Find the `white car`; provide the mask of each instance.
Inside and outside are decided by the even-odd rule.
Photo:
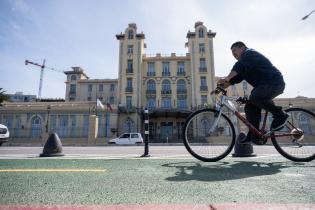
[[[0,146],[4,143],[8,141],[9,136],[9,132],[8,128],[4,125],[0,124]]]
[[[143,139],[140,133],[125,133],[123,134],[117,138],[109,140],[109,144],[136,144],[143,143]]]

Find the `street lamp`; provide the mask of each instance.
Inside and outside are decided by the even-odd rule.
[[[47,116],[46,127],[45,125],[46,129],[46,133],[48,133],[49,123],[50,113],[51,107],[49,104],[47,107]]]
[[[305,20],[306,19],[314,12],[315,12],[315,10],[311,11],[308,15],[304,16],[301,20]]]

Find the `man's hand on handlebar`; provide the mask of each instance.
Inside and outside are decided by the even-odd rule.
[[[218,86],[222,88],[225,89],[230,86],[230,85],[229,81],[224,78],[220,79],[219,79],[217,83],[217,87]]]

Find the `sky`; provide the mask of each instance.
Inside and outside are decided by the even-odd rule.
[[[185,54],[189,51],[185,46],[187,31],[193,31],[195,22],[202,21],[209,31],[216,32],[214,43],[215,76],[226,76],[235,62],[230,50],[231,44],[239,40],[245,42],[247,46],[264,54],[283,74],[286,84],[285,92],[279,97],[284,98],[302,96],[315,98],[314,78],[315,70],[315,13],[305,20],[300,19],[315,9],[315,1],[310,0],[174,0],[18,0],[0,0],[0,87],[8,93],[22,92],[25,94],[38,95],[40,72],[40,67],[24,64],[26,59],[41,64],[46,58],[46,66],[61,70],[71,71],[71,67],[80,66],[91,79],[118,78],[118,49],[119,43],[115,35],[125,31],[129,23],[136,23],[138,33],[145,33],[146,54],[172,54]],[[62,73],[46,69],[44,73],[42,98],[65,98],[65,84],[66,76]]]

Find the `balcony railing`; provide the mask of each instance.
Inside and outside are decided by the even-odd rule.
[[[177,94],[187,94],[187,89],[177,89]]]
[[[127,92],[132,93],[133,91],[133,87],[126,87],[125,92]]]
[[[170,76],[171,75],[170,72],[162,72],[162,76]]]
[[[170,90],[161,90],[161,94],[171,94],[173,92]]]
[[[127,68],[126,71],[127,74],[132,74],[133,72],[133,68]]]
[[[146,90],[146,94],[149,95],[155,95],[156,94],[156,90]]]
[[[207,72],[207,67],[199,67],[199,72]]]
[[[147,72],[147,76],[155,76],[157,74],[154,72]]]
[[[137,112],[137,108],[135,106],[131,106],[129,105],[123,106],[119,105],[118,107],[118,111],[121,113],[133,113]]]
[[[208,91],[208,86],[200,86],[200,91]]]
[[[186,76],[186,72],[177,72],[177,76]]]

